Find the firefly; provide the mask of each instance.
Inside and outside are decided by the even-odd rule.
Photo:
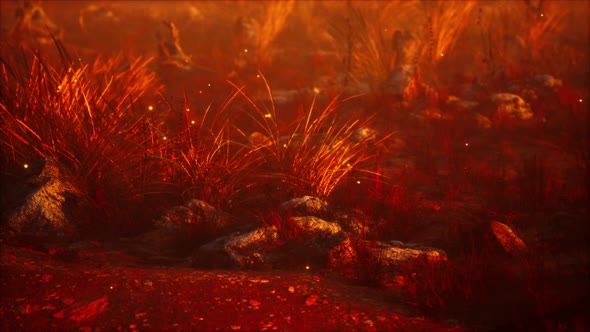
[[[258,78],[260,78],[260,75],[258,74],[255,76]]]
[[[307,270],[311,269],[310,268],[310,266],[306,265],[305,268]]]
[[[287,148],[287,144],[283,144],[283,147],[286,148]]]
[[[268,113],[263,116],[266,118],[271,118],[271,114]]]
[[[188,108],[185,110],[188,112],[190,112],[190,109]]]
[[[583,101],[580,97],[579,102],[580,103],[584,102]]]
[[[358,179],[356,183],[359,184],[362,182],[359,180]]]
[[[444,53],[441,52],[440,55],[442,57],[444,57]]]
[[[153,110],[153,106],[149,105],[151,106],[148,106],[148,110],[151,111]]]
[[[191,124],[195,124],[195,121],[193,120],[192,119]]]
[[[468,147],[469,145],[469,143],[467,142],[465,142],[465,146]]]
[[[248,51],[248,49],[244,49],[244,53],[247,53]]]
[[[164,135],[163,140],[167,140],[167,137],[165,136]]]
[[[211,87],[211,83],[208,83],[208,87]]]
[[[23,166],[26,170],[29,166],[29,165],[25,163]]]

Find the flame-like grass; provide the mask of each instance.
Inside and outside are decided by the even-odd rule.
[[[253,110],[252,118],[267,141],[258,145],[254,149],[261,152],[271,169],[270,176],[274,177],[287,185],[293,195],[313,195],[327,199],[334,190],[351,171],[372,157],[371,150],[364,138],[356,139],[356,134],[361,128],[365,127],[370,119],[363,120],[351,119],[340,121],[338,110],[340,101],[336,97],[324,108],[318,111],[314,101],[304,116],[284,131],[278,124],[278,115],[272,97],[271,89],[262,75],[271,100],[271,109],[262,108],[258,105],[241,89],[234,85],[238,92],[245,97]]]
[[[176,137],[169,140],[170,148],[165,150],[163,157],[181,172],[174,182],[178,183],[184,197],[201,199],[217,207],[224,208],[231,208],[236,196],[254,187],[255,183],[251,174],[256,168],[260,161],[258,154],[251,150],[248,144],[242,143],[233,138],[240,136],[240,132],[227,115],[227,109],[238,94],[236,91],[221,106],[216,112],[211,111],[211,104],[194,118],[190,113],[198,113],[188,106],[185,99],[184,111],[186,115],[185,128]]]
[[[159,88],[155,74],[147,68],[151,59],[139,59],[125,65],[122,56],[104,60],[98,59],[93,64],[76,67],[64,57],[64,63],[70,64],[62,69],[57,69],[48,64],[41,55],[35,53],[30,64],[23,63],[24,56],[19,59],[8,55],[2,57],[0,83],[0,148],[4,156],[15,165],[23,165],[39,158],[50,158],[58,162],[65,174],[92,199],[103,198],[108,202],[96,202],[97,206],[112,207],[118,204],[125,206],[128,201],[140,195],[143,182],[146,158],[152,151],[159,149],[148,133],[148,128],[158,126],[156,121],[139,108],[139,101],[143,94]]]

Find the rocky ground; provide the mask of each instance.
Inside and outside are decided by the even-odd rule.
[[[324,331],[328,330],[405,331],[465,331],[465,327],[452,320],[436,320],[422,315],[409,305],[393,300],[380,290],[351,284],[332,274],[312,270],[256,271],[190,269],[183,261],[140,253],[135,245],[98,241],[85,241],[66,247],[58,243],[40,245],[25,239],[5,238],[1,242],[0,307],[0,326],[3,331],[52,331],[77,330],[87,331],[108,330],[141,331],[235,330]]]

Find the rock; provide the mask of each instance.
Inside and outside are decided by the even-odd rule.
[[[456,110],[467,111],[476,109],[480,105],[478,102],[461,99],[455,96],[449,96],[449,97],[446,102],[447,106],[454,110]]]
[[[260,252],[276,245],[278,238],[278,233],[276,227],[269,227],[259,228],[246,233],[236,233],[226,236],[221,237],[200,247],[193,257],[193,265],[200,266],[208,266],[225,267],[229,266],[241,268],[259,268],[266,265],[265,256]]]
[[[228,227],[231,222],[230,215],[222,211],[217,210],[216,208],[203,201],[196,199],[191,199],[183,206],[174,207],[165,212],[160,218],[155,221],[155,225],[160,228],[172,230],[186,231],[187,226],[201,225],[213,230],[217,230],[222,231]]]
[[[18,206],[7,213],[6,218],[8,227],[19,233],[39,233],[54,234],[60,236],[66,236],[73,235],[78,232],[79,224],[77,225],[74,218],[80,215],[82,211],[88,211],[89,205],[83,194],[71,183],[65,180],[58,164],[53,159],[43,159],[34,164],[30,168],[32,175],[22,187],[13,190],[23,193],[24,198],[22,202],[14,203]]]
[[[487,236],[491,241],[495,248],[499,249],[501,253],[513,257],[519,257],[525,255],[527,252],[527,246],[519,236],[515,234],[509,226],[503,223],[496,221],[487,222],[484,230],[484,236]]]
[[[329,222],[314,216],[304,216],[302,217],[291,217],[290,222],[295,226],[298,231],[306,236],[327,238],[330,237],[335,236],[343,231],[337,223],[333,222]]]
[[[538,84],[545,88],[551,89],[555,89],[559,88],[563,86],[563,81],[552,76],[547,74],[543,75],[538,75],[534,77],[534,81]]]
[[[519,96],[515,94],[507,93],[497,93],[491,95],[490,99],[494,104],[496,106],[495,115],[496,116],[502,119],[508,118],[509,119],[514,119],[527,120],[533,118],[534,114],[531,110],[530,104],[526,102]]]
[[[364,214],[362,211],[354,210],[348,211],[342,210],[338,210],[334,212],[334,218],[337,223],[341,226],[342,230],[350,236],[355,238],[360,237],[366,235],[369,231],[369,226],[367,222],[368,218]]]
[[[154,221],[155,230],[151,230],[133,239],[159,252],[172,252],[176,254],[184,254],[189,253],[195,249],[199,244],[205,243],[219,236],[236,230],[239,225],[232,223],[231,215],[219,210],[205,202],[197,199],[191,199],[182,206],[177,206],[169,209],[158,219]]]
[[[292,199],[281,204],[281,209],[286,212],[290,215],[295,216],[306,216],[308,215],[321,216],[328,212],[329,207],[327,202],[319,198],[311,196],[302,196],[304,197],[296,198]]]
[[[349,239],[345,239],[340,245],[334,247],[329,254],[329,267],[339,270],[348,270],[356,268],[363,268],[362,264],[364,260],[370,259],[384,271],[394,271],[403,265],[416,263],[421,264],[433,264],[446,261],[447,257],[446,253],[442,250],[434,248],[415,245],[404,244],[398,241],[393,241],[386,243],[378,241],[374,242],[363,240],[355,243]],[[372,257],[361,257],[368,255]]]

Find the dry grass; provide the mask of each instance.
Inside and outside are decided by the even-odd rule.
[[[247,95],[236,86],[234,87],[245,97],[253,110],[252,118],[258,127],[263,139],[261,144],[256,145],[255,149],[261,152],[271,169],[270,176],[287,185],[295,196],[304,195],[313,195],[323,198],[327,198],[349,173],[358,166],[372,157],[370,146],[365,137],[358,137],[359,130],[367,126],[369,119],[363,120],[349,119],[341,122],[338,111],[340,101],[336,97],[324,108],[318,111],[314,101],[307,112],[297,121],[288,128],[283,130],[278,126],[278,115],[273,101],[270,109],[261,108]],[[272,102],[272,93],[265,79],[269,95]]]
[[[185,113],[185,128],[175,137],[167,138],[168,146],[162,157],[171,163],[181,173],[172,181],[178,184],[184,198],[197,198],[220,208],[227,208],[231,207],[235,197],[255,186],[254,176],[250,173],[255,172],[260,162],[258,154],[251,150],[246,140],[241,143],[235,137],[241,137],[239,129],[234,126],[231,117],[227,117],[227,109],[238,94],[237,91],[221,105],[220,109],[213,112],[210,105],[203,111],[193,109],[185,102],[184,109],[178,111]]]
[[[147,133],[147,128],[159,126],[157,119],[149,118],[138,106],[139,99],[146,93],[159,90],[156,78],[147,67],[151,59],[140,59],[125,65],[121,57],[97,61],[90,65],[74,66],[64,54],[64,61],[67,65],[62,70],[51,66],[38,54],[33,55],[31,64],[22,61],[29,55],[22,51],[23,57],[12,55],[2,56],[0,106],[1,149],[4,155],[16,165],[28,165],[38,158],[52,158],[62,165],[67,176],[72,177],[75,183],[93,199],[100,199],[93,194],[100,192],[107,202],[96,202],[97,206],[110,207],[119,204],[125,206],[128,201],[141,195],[145,172],[146,156],[159,148]]]
[[[352,5],[347,6],[340,16],[331,23],[328,29],[333,47],[342,58],[343,70],[352,82],[366,82],[374,90],[385,80],[392,69],[401,61],[399,52],[394,48],[393,37],[394,32],[414,22],[408,22],[407,17],[418,11],[419,1],[393,1],[372,4],[371,6],[356,7]],[[412,54],[417,51],[413,49],[406,52]]]

